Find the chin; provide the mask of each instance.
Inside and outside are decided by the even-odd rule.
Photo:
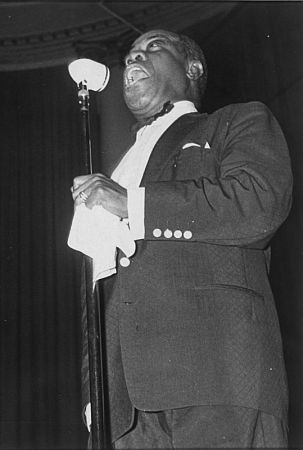
[[[132,112],[136,113],[136,112],[144,114],[145,111],[150,109],[152,100],[151,98],[147,98],[141,95],[133,95],[129,96],[125,95],[125,101],[127,106]]]

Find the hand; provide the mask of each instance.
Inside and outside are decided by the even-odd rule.
[[[91,209],[96,205],[101,205],[110,212],[122,218],[128,217],[127,202],[127,190],[106,176],[101,174],[93,174],[76,177],[73,181],[72,194],[75,205],[85,202],[86,206]],[[87,200],[83,200],[79,195],[82,191],[87,196]]]

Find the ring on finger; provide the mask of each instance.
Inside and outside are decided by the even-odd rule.
[[[83,191],[82,190],[79,194],[79,196],[84,203],[87,201],[88,197],[88,195]]]

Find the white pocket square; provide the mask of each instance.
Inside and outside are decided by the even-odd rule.
[[[201,149],[201,145],[193,142],[189,142],[189,143],[184,144],[182,148],[183,150],[188,148],[191,147],[200,147]]]

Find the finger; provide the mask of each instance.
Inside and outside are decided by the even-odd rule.
[[[91,192],[99,189],[102,191],[107,188],[111,190],[115,190],[115,186],[119,186],[119,185],[109,178],[101,174],[93,174],[90,179],[83,183],[77,188],[73,190],[73,198],[75,199],[81,192],[85,192],[85,193],[88,197],[91,193]]]
[[[78,176],[73,179],[73,190],[77,189],[80,186],[85,182],[86,182],[89,177],[91,177],[91,175],[80,175],[82,176]]]
[[[103,203],[108,201],[112,196],[116,192],[112,185],[107,178],[102,180],[98,179],[87,188],[85,190],[81,190],[78,197],[83,199],[83,192],[89,197],[86,199],[84,199],[85,205],[86,203],[87,208],[91,209],[97,205],[103,205]]]
[[[93,174],[95,175],[90,175],[89,178],[86,178],[86,181],[82,182],[83,183],[72,190],[72,195],[74,200],[78,197],[81,192],[83,192],[88,196],[89,196],[92,190],[96,187],[98,183],[100,183],[102,178],[97,174]]]
[[[87,190],[82,190],[79,192],[73,192],[72,195],[74,202],[77,202],[77,204],[81,203],[85,203],[89,197],[90,194],[88,190],[86,189]]]
[[[103,201],[104,194],[104,190],[101,187],[99,182],[98,185],[94,190],[93,188],[85,203],[86,207],[90,209],[97,205],[102,205]]]
[[[89,197],[87,197],[83,195],[81,195],[81,192],[74,200],[74,205],[75,207],[83,203],[86,205],[86,201],[87,202]],[[80,191],[83,192],[85,191]]]
[[[80,205],[82,203],[84,203],[82,199],[78,196],[74,201],[74,207],[76,207]]]
[[[78,176],[74,178],[73,183],[73,191],[77,189],[85,183],[91,180],[98,178],[106,178],[104,175],[99,173],[94,173],[96,174],[90,174]]]

